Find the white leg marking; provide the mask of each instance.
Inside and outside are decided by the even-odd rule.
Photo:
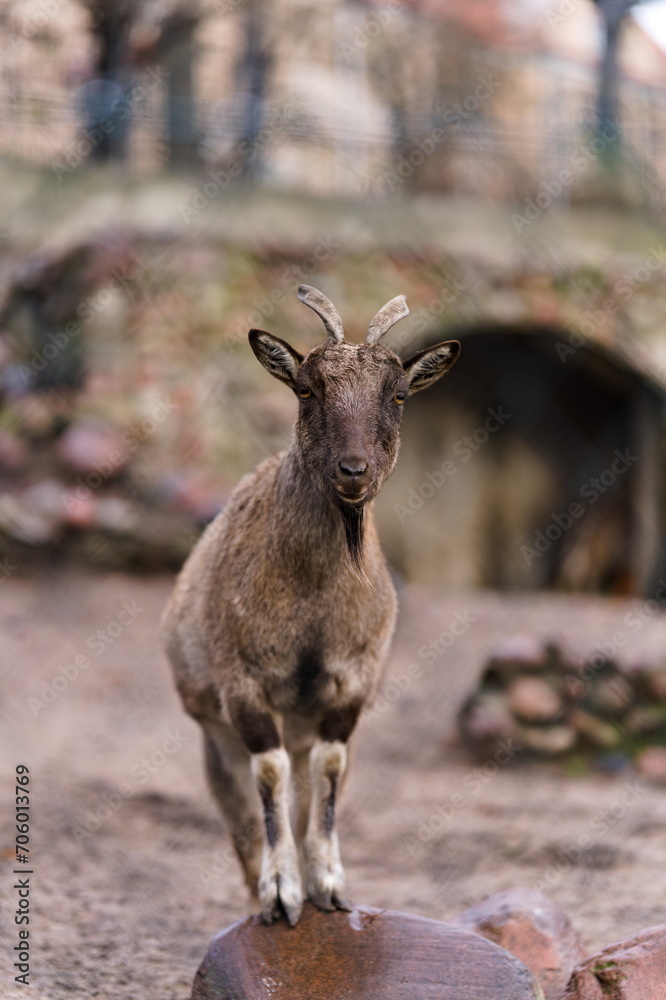
[[[290,783],[291,770],[289,756],[283,747],[252,756],[252,769],[263,805],[265,827],[261,869],[258,890],[264,920],[270,922],[279,915],[281,906],[290,924],[296,924],[302,911],[303,893],[298,857],[289,817]]]
[[[311,793],[309,817],[304,847],[306,892],[309,899],[322,909],[349,908],[342,896],[345,878],[340,856],[338,839],[335,827],[335,811],[339,789],[347,764],[347,748],[341,741],[332,742],[316,741],[310,753],[310,771]]]

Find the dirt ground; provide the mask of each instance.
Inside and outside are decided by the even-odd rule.
[[[1,816],[2,895],[13,915],[14,769],[21,762],[31,767],[31,990],[13,985],[12,948],[19,941],[13,920],[2,920],[1,963],[4,997],[186,1000],[196,968],[214,932],[248,913],[248,903],[230,847],[204,784],[197,727],[182,712],[157,640],[157,621],[170,587],[170,579],[53,571],[3,582],[0,610],[3,649],[0,742],[2,750]],[[399,632],[378,708],[365,716],[356,738],[352,772],[340,817],[340,837],[352,900],[445,919],[488,894],[519,884],[543,888],[565,908],[590,951],[647,926],[666,922],[666,789],[646,786],[631,770],[611,776],[597,771],[573,778],[558,767],[521,763],[518,749],[512,763],[490,759],[482,768],[451,743],[455,711],[474,684],[489,648],[502,636],[519,633],[555,638],[589,652],[623,626],[628,603],[609,599],[483,594],[436,595],[408,588],[403,593]],[[622,656],[637,659],[665,648],[665,621],[655,617],[629,636]],[[460,634],[444,652],[428,656],[422,646],[447,634],[455,621]]]

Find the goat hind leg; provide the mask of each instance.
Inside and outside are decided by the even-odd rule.
[[[221,811],[243,870],[245,880],[252,895],[256,897],[261,870],[262,844],[262,817],[261,806],[250,764],[250,755],[234,731],[223,722],[204,727],[204,746],[206,771],[209,787]]]

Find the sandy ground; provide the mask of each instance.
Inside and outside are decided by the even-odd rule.
[[[171,584],[170,579],[55,572],[2,582],[1,820],[2,896],[13,915],[14,767],[23,762],[31,768],[31,989],[13,986],[12,953],[19,928],[4,918],[0,951],[3,997],[186,1000],[196,968],[214,932],[248,913],[248,903],[230,847],[204,784],[197,727],[183,714],[157,641],[157,621]],[[445,919],[486,895],[518,884],[544,888],[564,907],[590,950],[650,925],[666,922],[666,789],[644,786],[632,772],[571,777],[551,766],[489,760],[482,769],[451,743],[455,711],[476,680],[487,652],[499,636],[524,632],[557,638],[590,650],[623,626],[627,603],[596,598],[514,597],[485,594],[435,595],[408,589],[403,593],[401,622],[379,710],[366,715],[357,735],[352,772],[340,818],[340,834],[351,899]],[[622,654],[631,659],[664,647],[664,621],[654,619],[629,637]],[[421,648],[457,621],[462,635],[431,663]]]

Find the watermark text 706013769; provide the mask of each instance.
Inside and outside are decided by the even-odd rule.
[[[15,783],[16,825],[16,866],[13,871],[15,878],[13,888],[17,894],[14,915],[14,923],[17,928],[17,942],[13,948],[14,961],[13,966],[18,970],[14,981],[29,986],[30,962],[29,926],[30,922],[30,877],[33,873],[30,857],[30,777],[28,764],[20,764],[16,766]],[[18,867],[31,864],[30,868]]]

